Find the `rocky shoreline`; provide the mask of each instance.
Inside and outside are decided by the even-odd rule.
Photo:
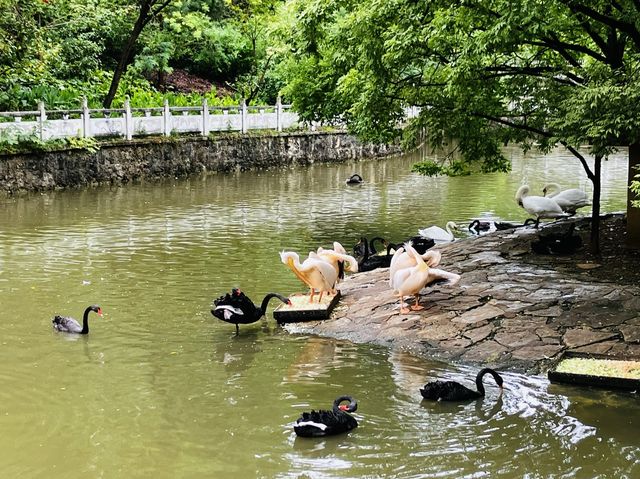
[[[636,282],[609,280],[590,274],[590,269],[602,266],[591,262],[584,262],[584,254],[568,256],[538,255],[531,252],[531,244],[541,232],[565,227],[571,221],[586,238],[589,219],[576,218],[543,226],[539,231],[529,227],[491,233],[480,237],[463,239],[438,248],[442,253],[441,269],[461,274],[460,282],[454,286],[438,285],[424,288],[421,293],[422,311],[400,314],[398,298],[393,295],[388,283],[388,268],[354,274],[341,283],[342,299],[329,320],[286,324],[286,329],[292,333],[312,334],[350,340],[357,343],[374,343],[407,350],[414,354],[447,362],[457,362],[534,373],[543,373],[564,350],[604,354],[619,357],[640,357],[640,285]],[[621,221],[620,214],[608,221]]]

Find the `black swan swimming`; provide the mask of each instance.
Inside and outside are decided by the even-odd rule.
[[[263,299],[260,307],[258,307],[239,289],[233,287],[232,292],[218,298],[214,302],[215,308],[211,310],[212,315],[221,320],[236,325],[236,334],[239,334],[239,324],[248,324],[256,322],[265,314],[268,303],[273,297],[277,298],[286,304],[291,304],[290,299],[277,293],[269,293]]]
[[[358,424],[355,418],[348,413],[357,411],[357,401],[350,396],[341,396],[334,400],[332,411],[324,410],[304,412],[294,426],[294,430],[297,435],[303,437],[320,437],[344,433],[356,428]],[[345,401],[349,401],[348,405],[340,404]]]
[[[79,334],[88,334],[89,331],[88,318],[90,311],[96,312],[100,316],[102,316],[102,311],[100,307],[96,305],[88,306],[84,312],[82,325],[76,320],[70,317],[65,317],[57,315],[52,319],[53,328],[58,331]]]
[[[351,185],[360,184],[363,182],[363,178],[358,174],[353,174],[350,178],[346,180],[346,184]]]
[[[388,243],[382,238],[378,237],[374,238],[369,242],[366,237],[361,237],[359,243],[354,246],[354,252],[358,258],[358,272],[369,271],[379,268],[389,267],[392,257],[389,248],[387,248],[387,255],[378,255],[376,250],[373,245],[375,241],[380,240],[386,247]]]
[[[477,391],[474,391],[454,381],[438,381],[427,383],[420,391],[423,397],[428,400],[445,401],[461,401],[475,399],[485,396],[485,390],[482,381],[484,374],[491,374],[500,388],[502,389],[503,385],[503,379],[495,370],[488,368],[484,368],[477,373],[476,380]]]

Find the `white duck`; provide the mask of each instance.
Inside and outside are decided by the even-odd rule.
[[[517,191],[515,198],[518,204],[530,214],[536,216],[536,227],[538,226],[540,219],[547,218],[553,218],[565,217],[569,216],[562,209],[553,199],[541,196],[528,196],[530,189],[528,185],[522,185]]]
[[[399,295],[400,303],[400,312],[404,314],[408,313],[412,310],[416,312],[425,308],[419,304],[419,293],[426,285],[438,280],[447,280],[451,285],[459,282],[460,276],[454,273],[450,273],[439,269],[431,268],[425,262],[422,257],[415,250],[410,243],[406,243],[403,248],[399,248],[394,255],[402,255],[405,251],[415,259],[417,265],[395,271],[393,277],[391,277],[391,286],[394,292]],[[409,308],[405,308],[404,299],[404,295],[414,295],[415,299],[415,303]]]
[[[433,239],[437,243],[449,242],[454,241],[455,238],[451,230],[453,229],[457,229],[456,223],[452,221],[448,221],[445,226],[446,230],[438,226],[430,226],[430,227],[418,230],[418,234],[424,238]]]
[[[555,183],[549,183],[543,187],[543,195],[548,198],[552,198],[562,209],[563,211],[572,215],[575,214],[577,209],[591,205],[591,202],[585,192],[579,189],[575,188],[563,190],[559,184]]]
[[[324,293],[333,291],[338,277],[338,272],[330,263],[322,259],[314,252],[309,252],[309,257],[300,263],[298,254],[294,252],[286,252],[284,251],[280,253],[281,261],[289,267],[299,279],[309,286],[310,290],[310,302],[313,302],[316,289],[320,292],[318,302],[320,302]]]

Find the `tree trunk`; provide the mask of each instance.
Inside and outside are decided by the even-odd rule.
[[[120,59],[113,75],[109,91],[103,103],[103,108],[110,108],[117,91],[122,76],[125,72],[131,60],[134,47],[144,27],[148,21],[149,13],[153,2],[149,1],[141,3],[139,15],[134,25],[133,29],[121,54]]]
[[[627,193],[627,231],[626,246],[632,249],[640,249],[640,208],[632,207],[631,202],[634,200],[640,200],[640,196],[629,189]],[[630,185],[635,176],[640,174],[640,143],[635,143],[629,146],[628,171],[628,185]]]
[[[600,255],[600,211],[601,189],[601,168],[602,156],[596,154],[594,161],[593,190],[593,198],[592,215],[590,240],[591,252],[595,255]]]

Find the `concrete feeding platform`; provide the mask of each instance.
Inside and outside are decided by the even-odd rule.
[[[610,356],[599,354],[582,353],[566,351],[562,355],[556,366],[548,372],[548,377],[551,382],[585,386],[591,386],[603,388],[631,390],[640,390],[640,361],[636,358],[615,359]]]
[[[321,302],[316,302],[317,294],[314,298],[314,303],[309,303],[309,294],[294,294],[289,297],[292,304],[291,306],[284,304],[279,305],[273,312],[274,318],[279,324],[306,321],[314,321],[328,319],[332,311],[339,301],[341,295],[339,290],[336,295],[324,295]]]

